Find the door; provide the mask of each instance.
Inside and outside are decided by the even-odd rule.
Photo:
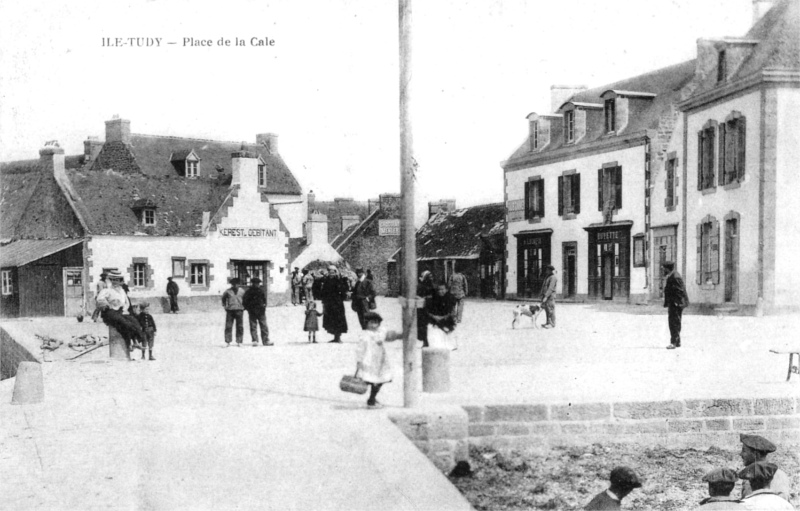
[[[84,306],[83,268],[78,267],[72,267],[70,268],[63,268],[63,280],[65,305],[64,306],[65,316],[70,317],[85,314]]]
[[[663,263],[668,262],[676,263],[676,227],[662,227],[654,229],[654,239],[656,264],[653,269],[658,288],[658,294],[659,298],[663,298],[663,292],[666,278],[662,268]]]
[[[737,219],[727,219],[725,225],[725,302],[738,302],[738,223]]]
[[[240,279],[242,285],[248,285],[251,278],[259,278],[262,282],[265,293],[269,292],[267,289],[269,280],[268,267],[268,261],[254,261],[234,260],[232,261],[233,269],[233,277]]]
[[[606,250],[602,255],[602,288],[603,286],[602,294],[603,298],[609,300],[613,298],[613,287],[614,265],[614,253]]]
[[[563,242],[563,258],[562,267],[563,285],[562,292],[565,297],[572,297],[576,295],[577,289],[577,242]]]

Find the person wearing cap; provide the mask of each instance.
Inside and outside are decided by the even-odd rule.
[[[121,272],[114,270],[108,273],[107,277],[110,285],[99,293],[97,299],[97,305],[102,309],[101,314],[104,323],[116,329],[124,339],[128,352],[132,349],[144,349],[142,345],[145,335],[138,321],[130,315],[131,305],[127,294],[122,286],[124,282]]]
[[[455,299],[456,304],[455,319],[456,323],[460,323],[463,317],[464,301],[468,293],[468,282],[466,276],[458,271],[455,262],[453,265],[453,271],[448,280],[448,289],[449,291]]]
[[[621,509],[621,501],[635,489],[641,487],[642,483],[638,476],[631,468],[624,466],[617,466],[610,472],[610,487],[606,490],[596,495],[584,508],[586,510],[608,510]]]
[[[737,498],[730,496],[738,479],[737,474],[734,470],[727,468],[716,468],[705,474],[702,480],[708,483],[708,487],[709,497],[700,501],[698,509],[703,511],[712,510],[729,510],[744,509]]]
[[[377,395],[383,384],[390,382],[392,378],[392,369],[384,343],[400,339],[403,334],[393,331],[388,331],[381,327],[382,317],[374,311],[369,311],[364,314],[367,326],[361,333],[356,353],[357,359],[357,374],[372,387],[367,403],[368,409],[381,408],[382,406],[376,399]]]
[[[542,328],[555,328],[556,324],[555,303],[556,290],[558,282],[555,273],[555,268],[551,265],[547,265],[544,269],[546,277],[542,285],[541,292],[541,305],[545,312],[546,316],[546,323]]]
[[[299,268],[295,267],[291,274],[291,299],[292,305],[298,305],[302,303],[302,299],[300,295],[302,284],[302,278],[299,272]]]
[[[223,293],[221,301],[226,313],[225,334],[224,332],[226,346],[231,346],[232,338],[232,330],[234,322],[236,323],[236,338],[237,346],[241,347],[243,340],[243,310],[244,312],[243,300],[245,291],[239,287],[241,281],[237,277],[230,280],[231,287]]]
[[[169,276],[171,277],[167,277],[168,283],[166,287],[166,291],[169,298],[170,306],[170,312],[177,314],[179,310],[178,301],[179,287],[177,283],[173,281],[173,277]]]
[[[338,269],[335,265],[328,266],[328,273],[322,279],[320,283],[319,294],[323,304],[323,328],[335,337],[329,342],[334,343],[341,343],[341,334],[347,333],[348,329],[344,305],[344,301],[349,290],[349,284],[346,278],[340,276]]]
[[[314,274],[307,269],[303,269],[302,272],[301,284],[305,299],[307,303],[314,300],[314,287],[315,279]]]
[[[777,465],[764,461],[757,461],[750,464],[737,474],[740,478],[747,481],[752,491],[742,499],[743,509],[763,511],[781,510],[791,511],[795,509],[789,502],[771,489],[770,485],[778,469]]]
[[[152,315],[148,313],[149,303],[144,302],[142,303],[133,305],[134,314],[133,315],[139,323],[143,331],[145,336],[143,345],[148,349],[150,362],[156,360],[153,355],[153,349],[155,337],[157,331],[157,327]],[[142,360],[145,360],[145,350],[142,348]]]
[[[742,444],[742,448],[740,455],[745,466],[758,462],[766,462],[768,454],[773,452],[777,449],[775,445],[765,438],[758,435],[740,434],[740,440]],[[778,468],[771,479],[769,486],[770,490],[784,499],[788,501],[790,497],[791,487],[789,476],[783,471]],[[742,497],[744,498],[754,491],[749,481],[745,480],[742,486]]]
[[[252,278],[250,282],[250,286],[244,294],[242,301],[244,309],[248,312],[248,318],[252,343],[254,347],[259,345],[258,329],[261,328],[261,341],[264,346],[272,346],[273,344],[269,339],[269,331],[266,318],[266,311],[267,301],[264,288],[261,287],[261,280],[258,278]]]
[[[107,279],[108,273],[102,272],[99,280],[96,287],[95,302],[96,300],[96,307],[92,315],[92,321],[97,322],[103,309],[97,304],[97,299],[99,296],[101,291],[109,286]]]
[[[664,290],[664,307],[668,307],[668,324],[670,332],[670,344],[666,349],[675,349],[681,347],[681,340],[680,336],[682,325],[682,315],[683,309],[689,305],[689,301],[682,276],[676,271],[674,262],[666,262],[661,265],[666,276]]]
[[[372,281],[366,279],[364,272],[362,268],[357,268],[356,273],[357,279],[352,291],[351,306],[352,310],[357,314],[362,330],[365,330],[367,326],[365,318],[366,313],[375,308],[375,300],[376,292]]]

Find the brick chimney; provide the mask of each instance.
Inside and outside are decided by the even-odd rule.
[[[775,2],[774,0],[753,0],[753,18],[752,22],[754,26],[773,6]]]
[[[114,115],[112,120],[106,121],[105,120],[106,128],[105,142],[122,142],[126,144],[130,144],[130,120],[120,119],[118,115]]]
[[[43,172],[52,172],[57,179],[65,176],[65,153],[56,140],[45,142],[43,149],[42,147],[39,152],[40,156],[40,162]]]
[[[308,245],[317,244],[328,244],[328,221],[326,215],[316,212],[312,212],[306,226],[307,243]]]
[[[256,135],[256,139],[257,145],[265,147],[269,155],[278,155],[278,135],[273,133],[263,133]]]
[[[379,196],[380,208],[383,213],[391,218],[400,218],[402,203],[402,198],[401,194],[381,194]]]
[[[583,85],[569,86],[571,85],[553,85],[551,88],[551,112],[557,112],[560,106],[564,104],[569,98],[578,93],[587,90],[587,87]]]
[[[350,226],[358,224],[361,220],[359,215],[342,215],[341,220],[341,230],[344,231]]]
[[[258,186],[258,154],[245,150],[243,143],[242,149],[231,154],[232,164],[232,176],[231,187],[239,186],[240,192],[240,197],[247,195],[259,195]]]
[[[99,137],[89,136],[84,142],[84,152],[85,162],[90,162],[96,159],[97,156],[102,148],[103,144],[98,138]]]
[[[456,199],[445,199],[437,201],[428,203],[429,214],[428,217],[429,219],[435,215],[440,212],[450,213],[456,210]]]

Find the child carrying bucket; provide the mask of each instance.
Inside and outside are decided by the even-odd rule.
[[[382,317],[376,312],[370,311],[364,314],[364,318],[367,328],[361,332],[357,352],[357,374],[362,380],[371,385],[370,395],[367,404],[370,409],[380,408],[383,406],[375,399],[383,384],[392,381],[392,371],[384,343],[396,340],[402,337],[400,333],[392,331],[388,331],[381,327]]]

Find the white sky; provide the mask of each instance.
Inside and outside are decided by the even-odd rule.
[[[186,0],[128,1],[0,0],[0,161],[35,158],[44,141],[57,139],[69,154],[81,154],[86,136],[104,136],[104,122],[116,114],[131,120],[132,132],[255,142],[255,133],[274,132],[280,135],[280,152],[307,193],[313,188],[318,198],[349,197],[364,199],[399,190],[397,3],[389,0],[229,0],[203,4]],[[414,7],[412,111],[416,158],[420,166],[417,189],[418,217],[423,218],[427,201],[455,197],[459,206],[503,201],[500,163],[527,137],[527,113],[549,111],[551,84],[583,84],[593,87],[693,58],[696,38],[745,34],[752,21],[752,0],[536,0],[416,0]],[[184,37],[204,39],[268,37],[276,40],[275,47],[232,47],[192,48],[179,45]],[[102,48],[102,37],[162,37],[162,48]]]

